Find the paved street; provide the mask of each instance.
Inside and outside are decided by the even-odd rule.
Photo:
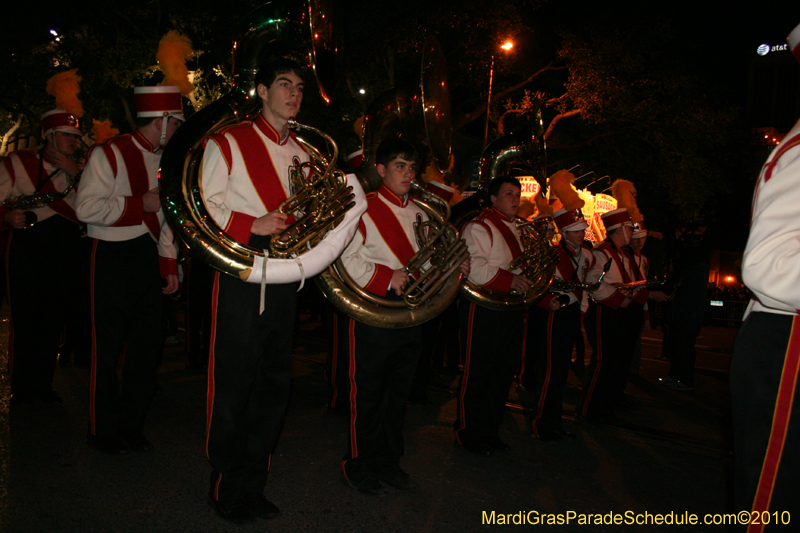
[[[474,456],[453,445],[452,423],[455,411],[455,374],[441,376],[428,391],[434,405],[409,407],[406,420],[406,456],[402,465],[422,486],[416,493],[393,492],[383,497],[363,496],[339,482],[339,463],[345,451],[347,420],[326,409],[324,380],[325,344],[320,325],[304,317],[295,350],[292,402],[274,458],[266,495],[284,511],[277,519],[238,527],[219,520],[205,502],[210,470],[204,453],[206,377],[184,371],[182,345],[166,349],[159,377],[160,389],[151,409],[146,432],[157,448],[153,452],[116,456],[106,456],[86,446],[89,372],[87,368],[57,368],[55,388],[64,398],[64,405],[8,406],[8,375],[0,377],[0,532],[197,532],[201,531],[360,532],[462,532],[501,528],[482,524],[483,514],[544,513],[695,513],[699,515],[729,511],[731,451],[727,371],[735,329],[706,328],[698,342],[697,390],[688,393],[669,390],[657,384],[657,377],[666,373],[669,364],[658,360],[661,339],[658,332],[647,333],[643,342],[643,370],[629,382],[629,406],[619,412],[622,427],[595,427],[572,420],[571,412],[579,393],[571,374],[565,428],[580,436],[574,441],[544,443],[533,438],[526,423],[525,395],[512,390],[502,436],[513,449],[490,457]],[[579,525],[544,527],[554,531],[728,531],[725,526]],[[0,364],[6,368],[7,318],[4,314]]]

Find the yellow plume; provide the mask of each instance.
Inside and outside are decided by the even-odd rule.
[[[538,216],[552,216],[553,210],[549,204],[547,199],[542,196],[542,195],[537,193],[534,197],[534,201],[536,205],[538,212]]]
[[[77,74],[78,68],[56,74],[47,81],[46,92],[55,97],[56,103],[56,107],[65,111],[79,118],[83,116],[84,112],[81,101],[76,94],[81,92],[80,84],[82,77]]]
[[[571,211],[576,209],[580,209],[585,205],[585,201],[580,197],[577,191],[572,184],[576,178],[572,173],[566,170],[561,170],[549,178],[549,183],[551,191],[560,201],[564,209]]]
[[[119,134],[119,130],[112,127],[110,120],[99,121],[95,119],[92,119],[93,126],[91,131],[94,137],[95,143],[100,143],[104,142],[110,138],[117,136]]]
[[[640,222],[643,218],[638,208],[635,197],[636,191],[633,183],[627,180],[617,179],[611,186],[613,196],[617,199],[618,207],[623,207],[627,208],[632,221],[632,222],[636,223]]]
[[[185,63],[187,59],[191,58],[195,53],[191,46],[191,42],[188,37],[182,35],[172,30],[171,30],[160,40],[156,58],[165,77],[160,85],[165,86],[178,86],[182,95],[187,96],[195,90],[188,77],[188,70]]]

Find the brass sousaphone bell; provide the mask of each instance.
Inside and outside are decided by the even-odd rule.
[[[165,150],[161,162],[160,195],[167,219],[175,232],[199,258],[221,272],[247,281],[271,283],[286,283],[300,280],[314,275],[329,265],[341,252],[354,231],[365,205],[358,183],[347,183],[342,173],[333,170],[334,156],[328,161],[309,143],[298,137],[298,141],[311,156],[310,170],[296,169],[295,184],[300,189],[284,203],[285,213],[299,208],[298,197],[303,196],[302,207],[320,210],[303,223],[303,229],[313,227],[316,234],[299,236],[296,248],[287,249],[284,241],[273,238],[270,268],[266,270],[266,253],[231,239],[213,220],[204,204],[201,193],[202,174],[203,138],[227,126],[258,115],[261,100],[255,94],[254,78],[259,67],[271,56],[287,57],[310,67],[314,74],[322,97],[327,103],[335,74],[335,44],[331,14],[324,0],[296,1],[278,0],[268,3],[252,12],[233,48],[234,87],[230,93],[197,112],[175,133]],[[324,198],[308,200],[308,188],[326,192],[333,206],[320,205]],[[327,139],[335,155],[337,149],[332,139],[316,129],[293,123],[292,129],[314,131]],[[351,210],[353,193],[345,189],[355,187],[360,206]]]

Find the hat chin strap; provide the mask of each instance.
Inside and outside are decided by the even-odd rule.
[[[161,135],[159,143],[159,146],[166,146],[167,141],[166,140],[167,129],[169,117],[169,113],[164,113],[162,121]]]

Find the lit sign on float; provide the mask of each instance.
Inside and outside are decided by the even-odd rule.
[[[519,179],[521,186],[521,198],[531,198],[536,195],[539,191],[540,187],[538,183],[533,176],[520,176],[516,178]]]
[[[776,45],[761,44],[757,49],[757,55],[764,56],[771,52],[784,51],[788,51],[789,49],[788,44]]]

